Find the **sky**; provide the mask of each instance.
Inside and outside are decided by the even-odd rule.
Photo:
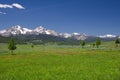
[[[26,28],[33,29],[39,26],[42,26],[48,29],[49,29],[56,30],[54,31],[65,33],[63,32],[71,33],[76,32],[81,33],[85,33],[88,35],[100,35],[109,34],[120,35],[120,0],[0,0],[0,30],[9,28],[12,26],[19,25]]]

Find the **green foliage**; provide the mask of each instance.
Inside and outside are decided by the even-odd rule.
[[[83,49],[85,45],[85,41],[81,41],[81,45]]]
[[[11,38],[9,42],[8,48],[11,52],[12,53],[14,52],[12,51],[16,49],[16,45],[13,38]]]
[[[101,42],[100,38],[97,38],[96,41],[96,45],[98,49],[101,44]]]
[[[117,37],[115,41],[116,46],[117,48],[120,43],[119,39]]]

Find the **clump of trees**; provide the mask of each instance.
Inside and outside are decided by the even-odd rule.
[[[101,42],[100,38],[96,38],[96,41],[90,45],[94,46],[92,47],[94,48],[95,47],[99,48],[100,44],[101,46]],[[80,44],[82,47],[83,49],[84,47],[86,44],[86,43],[83,39],[80,43]]]
[[[100,38],[96,38],[96,41],[90,45],[94,48],[95,47],[99,48],[100,44],[101,46],[101,42]]]
[[[8,45],[8,49],[10,50],[11,54],[13,54],[13,51],[17,48],[15,42],[13,38],[11,38]]]
[[[115,41],[116,47],[118,47],[120,43],[120,41],[117,37]]]

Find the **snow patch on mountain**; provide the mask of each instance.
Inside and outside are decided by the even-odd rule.
[[[7,31],[5,30],[1,30],[0,33],[1,34],[5,33]]]
[[[32,31],[40,33],[44,33],[46,30],[44,27],[40,26],[36,28]]]
[[[22,29],[26,32],[31,32],[32,30],[25,28]]]
[[[78,40],[83,40],[87,39],[87,35],[85,33],[81,34],[77,33],[74,33],[73,32],[72,37]]]
[[[58,36],[58,33],[56,31],[52,30],[46,30],[46,34],[56,36]]]
[[[72,35],[68,33],[60,33],[59,35],[62,37],[66,38],[70,38]]]
[[[80,34],[75,32],[73,33],[71,34],[73,35],[80,35]]]

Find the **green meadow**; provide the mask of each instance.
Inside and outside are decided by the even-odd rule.
[[[115,49],[114,42],[103,42],[99,49],[95,48],[94,48],[89,44],[86,45],[85,48],[81,48],[81,46],[68,46],[48,45],[34,45],[34,48],[31,47],[31,45],[17,45],[17,49],[14,51],[14,55],[11,55],[10,52],[7,47],[9,46],[6,44],[1,43],[0,46],[0,80],[120,80],[120,47],[116,48]]]

